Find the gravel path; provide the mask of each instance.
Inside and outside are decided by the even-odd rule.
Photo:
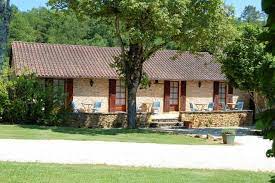
[[[241,136],[236,138],[238,145],[231,146],[223,145],[168,145],[162,144],[140,143],[107,142],[91,141],[44,140],[12,140],[6,139],[0,140],[0,161],[32,162],[55,163],[78,164],[103,164],[114,165],[137,166],[156,167],[179,168],[194,168],[217,169],[233,169],[242,170],[265,171],[275,171],[275,159],[269,159],[265,157],[265,152],[271,145],[271,141],[265,140],[259,137],[253,136]]]

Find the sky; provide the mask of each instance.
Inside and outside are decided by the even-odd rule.
[[[236,16],[239,17],[245,6],[250,5],[256,6],[257,10],[261,10],[261,0],[225,0],[225,3],[229,5],[233,5],[235,8]],[[45,6],[48,0],[11,0],[11,3],[16,5],[19,9],[24,11],[29,10],[35,7]]]

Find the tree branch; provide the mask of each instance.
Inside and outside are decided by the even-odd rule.
[[[253,102],[257,111],[260,112],[262,112],[262,109],[260,108],[255,100],[255,98],[253,94],[254,93],[256,92],[252,92],[248,91],[250,98]]]
[[[148,59],[155,53],[160,49],[166,45],[168,43],[165,42],[161,44],[154,47],[153,47],[147,51],[145,49],[145,55],[144,53],[145,56],[144,61],[142,62],[144,62]]]
[[[120,23],[119,16],[116,16],[115,21],[115,26],[116,34],[119,40],[122,54],[124,55],[125,53],[125,44],[122,38],[120,30]]]

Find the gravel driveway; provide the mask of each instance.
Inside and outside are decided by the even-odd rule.
[[[179,168],[194,168],[217,169],[235,169],[242,170],[265,171],[275,171],[275,159],[269,159],[265,157],[265,152],[271,145],[271,141],[265,140],[259,137],[253,136],[241,136],[236,138],[238,145],[231,146],[223,145],[168,145],[162,144],[140,143],[110,142],[88,141],[46,140],[7,140],[9,139],[0,140],[0,161],[32,162],[55,163],[78,164],[103,164],[114,165],[137,166],[156,167]]]

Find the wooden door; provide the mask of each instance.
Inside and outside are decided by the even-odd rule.
[[[180,104],[181,108],[181,111],[186,111],[186,81],[181,81],[181,92],[180,96],[181,94],[180,100],[181,98],[181,106]]]
[[[116,80],[112,79],[110,79],[109,82],[109,112],[115,112],[116,110],[115,102],[116,96]]]
[[[120,80],[117,80],[116,83],[116,99],[115,101],[116,111],[126,111],[126,91],[125,82]]]
[[[126,93],[125,84],[123,81],[111,79],[110,81],[109,79],[109,111],[112,112],[117,112],[121,111],[125,112],[126,110]]]
[[[177,81],[171,81],[170,84],[170,97],[169,101],[171,102],[169,102],[170,106],[170,111],[179,111],[179,82]]]
[[[67,107],[72,103],[73,99],[73,79],[69,79],[65,80],[65,86],[64,84],[65,88],[65,91],[67,95],[65,105]]]
[[[163,111],[165,112],[169,112],[170,110],[170,81],[164,81],[164,107]]]

